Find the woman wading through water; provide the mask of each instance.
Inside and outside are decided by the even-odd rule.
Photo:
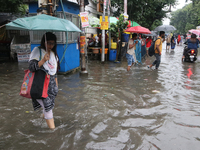
[[[46,122],[48,126],[50,129],[54,129],[55,127],[52,109],[53,109],[55,104],[54,101],[58,91],[57,71],[59,67],[58,58],[56,49],[57,47],[57,42],[56,44],[57,39],[55,35],[53,33],[49,32],[48,32],[43,35],[40,46],[39,47],[35,47],[31,53],[29,61],[29,70],[33,72],[34,72],[41,68],[46,70],[50,76],[50,78],[48,90],[48,97],[44,99],[32,99],[32,101],[34,109],[35,110],[39,109],[41,106],[43,109],[43,115],[46,120]],[[41,54],[40,52],[41,50]],[[40,59],[41,57],[41,61]]]

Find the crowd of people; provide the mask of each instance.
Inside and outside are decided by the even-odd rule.
[[[136,62],[137,62],[135,55],[136,45],[140,40],[141,44],[141,48],[142,46],[146,51],[145,57],[149,57],[149,49],[153,42],[155,41],[155,53],[154,55],[156,59],[155,60],[152,64],[148,66],[148,68],[152,68],[152,66],[157,66],[154,68],[158,69],[161,61],[162,45],[163,42],[166,41],[166,51],[174,51],[176,46],[182,46],[185,40],[185,37],[182,35],[174,35],[171,33],[167,34],[163,31],[159,31],[159,36],[146,36],[139,34],[132,34],[132,38],[129,39],[128,46],[126,54],[127,63],[128,63],[127,71],[129,71],[132,65]],[[97,33],[97,34],[95,37],[92,33],[90,37],[88,37],[88,46],[93,47],[99,46],[99,48],[102,44],[101,39],[101,34]],[[108,37],[106,33],[105,36],[105,47],[108,47]],[[194,37],[194,34],[192,34],[191,39],[195,38]],[[190,44],[189,42],[189,46],[190,48]]]
[[[141,42],[142,43],[141,46],[145,46],[146,50],[146,55],[148,58],[149,54],[149,49],[153,42],[154,40],[155,42],[155,48],[154,46],[155,53],[154,55],[156,59],[155,60],[152,64],[148,66],[148,68],[152,68],[153,66],[157,66],[154,68],[158,69],[161,61],[162,45],[163,42],[166,41],[166,51],[172,50],[171,51],[173,52],[175,49],[176,45],[178,46],[180,45],[181,47],[185,40],[185,38],[184,36],[179,34],[180,35],[176,36],[171,33],[167,35],[166,35],[164,31],[160,31],[159,36],[157,37],[152,37],[150,36],[141,38],[141,36],[140,36],[137,38],[137,34],[133,34],[131,39],[129,41],[128,49],[126,57],[127,59],[128,64],[127,71],[129,71],[131,67],[135,62],[136,61],[132,55],[134,55],[134,50],[136,50],[136,40],[134,43],[133,41],[137,39],[139,39]],[[192,34],[190,39],[187,40],[188,46],[187,50],[192,48],[197,50],[197,49],[199,46],[199,40],[197,39],[195,34]],[[183,59],[184,57],[185,50],[183,53]]]
[[[100,47],[102,44],[102,38],[101,33],[98,32],[94,37],[94,34],[91,34],[88,38],[87,36],[88,42],[88,47]],[[108,36],[109,35],[105,34],[105,48],[109,47],[108,46]]]
[[[171,51],[174,51],[176,45],[179,46],[180,45],[181,47],[183,43],[185,38],[184,37],[184,36],[179,34],[177,37],[171,33],[170,35],[169,33],[166,39],[166,50],[170,50],[171,48]]]

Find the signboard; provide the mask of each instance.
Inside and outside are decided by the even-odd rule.
[[[17,53],[18,62],[28,62],[30,57],[30,53]]]
[[[85,38],[85,36],[80,36],[80,53],[83,54],[85,53],[84,48],[86,43]]]
[[[101,22],[101,30],[108,30],[109,23],[107,22]]]
[[[105,22],[108,22],[108,16],[105,16]],[[102,15],[101,17],[100,15],[100,25],[103,19]]]
[[[81,12],[80,14],[82,26],[84,28],[85,27],[89,27],[88,13],[89,12]]]

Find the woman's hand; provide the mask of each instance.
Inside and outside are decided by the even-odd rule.
[[[44,57],[41,61],[38,62],[38,66],[41,67],[46,61],[50,59],[50,57],[48,53],[46,53]]]
[[[44,58],[43,58],[45,62],[50,59],[50,57],[48,53],[47,52],[44,56]]]

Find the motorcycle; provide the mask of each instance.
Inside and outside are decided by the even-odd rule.
[[[183,55],[185,56],[184,61],[187,62],[195,62],[197,59],[197,51],[198,53],[197,49],[188,49],[187,44],[184,48],[184,54]],[[188,43],[183,43],[186,44]]]

